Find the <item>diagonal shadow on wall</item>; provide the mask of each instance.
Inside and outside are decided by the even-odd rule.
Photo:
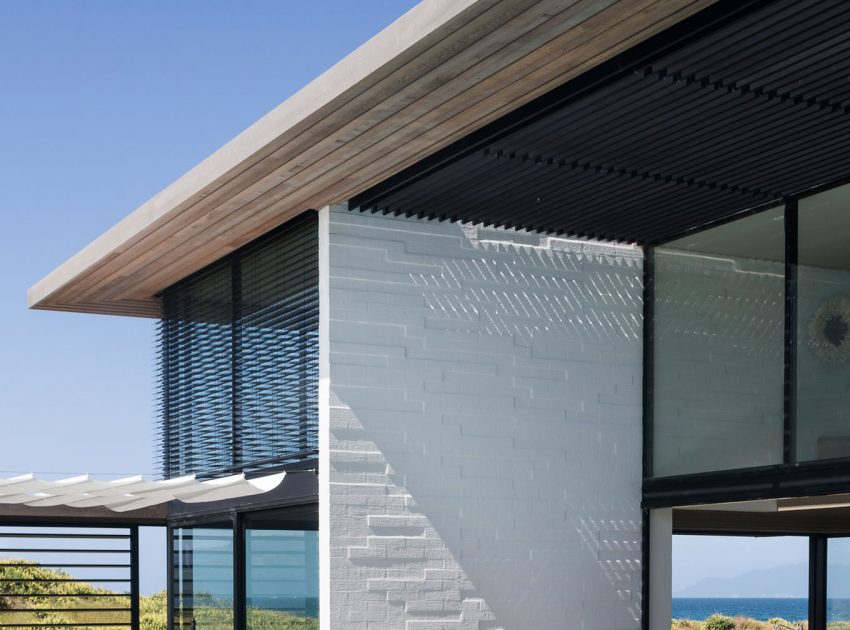
[[[640,613],[641,329],[641,255],[635,248],[552,239],[526,233],[334,211],[331,216],[330,341],[331,383],[331,554],[333,627],[375,630],[457,628],[529,630],[560,628],[636,629]]]

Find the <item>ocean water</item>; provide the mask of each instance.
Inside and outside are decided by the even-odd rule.
[[[702,620],[715,613],[719,613],[730,616],[743,616],[765,621],[776,616],[791,621],[806,620],[808,613],[808,600],[804,598],[673,598],[672,603],[673,618],[684,619]],[[850,621],[850,599],[842,599],[830,598],[827,603],[827,613],[828,621]]]

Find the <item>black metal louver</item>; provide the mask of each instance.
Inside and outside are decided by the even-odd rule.
[[[352,209],[440,219],[459,220],[609,240],[655,244],[815,187],[847,181],[850,164],[850,48],[846,31],[850,28],[850,4],[841,0],[723,0],[495,121],[350,200]]]
[[[159,427],[161,468],[166,478],[187,474],[214,475],[299,461],[315,456],[317,447],[318,329],[318,233],[316,212],[309,212],[165,290],[162,295],[163,315],[159,328]]]

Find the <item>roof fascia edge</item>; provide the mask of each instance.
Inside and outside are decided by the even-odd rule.
[[[27,299],[29,308],[55,308],[47,303],[53,294],[118,253],[141,233],[198,201],[246,166],[259,160],[268,152],[264,149],[281,136],[323,114],[322,110],[334,106],[361,83],[476,5],[490,5],[493,0],[423,0],[397,20],[345,57],[153,197],[37,282],[28,290]]]

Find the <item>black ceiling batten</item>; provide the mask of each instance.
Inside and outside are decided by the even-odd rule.
[[[840,0],[782,0],[747,2],[724,0],[511,113],[352,199],[351,209],[465,221],[643,244],[654,244],[828,182],[846,180],[850,166],[850,42],[845,35],[850,25],[850,5]]]
[[[165,290],[162,295],[163,313],[159,328],[158,454],[163,475],[167,478],[188,474],[210,476],[269,468],[314,457],[317,449],[318,404],[318,234],[317,213],[310,211]]]

